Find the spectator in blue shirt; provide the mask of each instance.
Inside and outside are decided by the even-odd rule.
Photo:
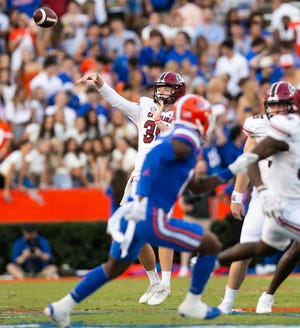
[[[25,224],[23,227],[23,236],[19,238],[14,242],[13,247],[11,261],[6,268],[8,273],[14,278],[20,279],[22,278],[35,276],[52,277],[57,277],[57,266],[52,263],[52,257],[50,245],[47,239],[39,234],[35,225],[31,224]]]

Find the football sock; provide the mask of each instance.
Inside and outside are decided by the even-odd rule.
[[[56,301],[56,306],[65,310],[69,312],[71,312],[73,308],[74,308],[77,303],[74,299],[71,294],[69,294],[67,295],[57,302]]]
[[[171,271],[162,271],[161,274],[161,285],[168,288],[170,287]]]
[[[105,271],[104,270],[103,266],[98,266],[88,273],[82,281],[75,287],[71,293],[71,295],[76,302],[78,303],[80,302],[110,280],[107,276]]]
[[[222,303],[231,303],[233,304],[235,300],[238,290],[231,289],[230,287],[226,286],[225,291],[225,293],[224,298]]]
[[[192,293],[197,295],[202,294],[202,293],[207,282],[211,274],[214,269],[215,263],[217,257],[215,256],[198,256],[198,257],[192,271],[191,284],[189,290]]]
[[[148,277],[151,285],[154,284],[156,284],[160,283],[160,279],[156,268],[155,269],[148,271],[146,271]]]

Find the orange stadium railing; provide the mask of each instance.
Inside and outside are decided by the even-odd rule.
[[[85,189],[75,188],[77,189],[59,190],[55,189],[39,190],[38,193],[27,193],[17,190],[11,191],[13,201],[7,204],[1,196],[0,201],[0,224],[17,224],[27,222],[43,223],[56,222],[75,222],[106,221],[109,217],[111,209],[110,204],[110,198],[101,191],[94,189]],[[178,217],[182,217],[183,213],[178,204],[176,204],[174,216]]]

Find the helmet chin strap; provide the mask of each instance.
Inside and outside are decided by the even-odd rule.
[[[164,105],[170,104],[174,103],[171,101],[171,97],[169,95],[167,98],[159,97],[155,97],[155,102],[158,103],[160,101],[162,101]]]

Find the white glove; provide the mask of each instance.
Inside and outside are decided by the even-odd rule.
[[[283,216],[282,215],[283,205],[279,197],[271,193],[272,192],[268,189],[266,188],[259,191],[258,192],[259,197],[261,204],[263,213],[267,216],[276,220],[280,220]]]
[[[137,198],[132,202],[132,206],[127,212],[125,215],[125,219],[128,220],[132,220],[137,222],[146,220],[146,211],[147,207],[148,199],[149,198],[145,197],[140,200]]]
[[[236,175],[243,172],[247,171],[248,165],[255,162],[259,159],[259,156],[257,154],[250,152],[246,152],[241,155],[232,163],[228,166],[228,167],[233,174]]]

